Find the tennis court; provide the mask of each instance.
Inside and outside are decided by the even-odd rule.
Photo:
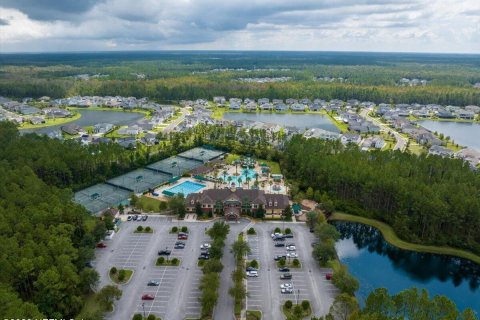
[[[138,169],[128,173],[112,179],[108,180],[107,183],[108,184],[119,187],[126,190],[129,190],[136,193],[142,193],[158,186],[167,181],[171,178],[171,175],[164,173],[152,170],[144,169]]]
[[[173,176],[180,176],[185,173],[190,171],[202,165],[202,163],[198,161],[193,160],[180,157],[171,157],[166,159],[165,159],[149,165],[148,164],[147,168],[155,171],[164,173],[169,174]]]
[[[74,201],[79,204],[84,206],[87,210],[93,213],[101,212],[109,208],[114,206],[118,206],[120,203],[125,202],[130,198],[131,192],[126,190],[121,189],[117,187],[106,184],[98,184],[91,187],[82,190],[75,193],[74,197]]]
[[[177,155],[180,157],[202,161],[204,163],[215,159],[224,154],[225,152],[217,150],[213,150],[199,147],[185,151]]]

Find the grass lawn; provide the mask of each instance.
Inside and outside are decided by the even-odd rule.
[[[144,211],[151,212],[156,212],[160,211],[160,203],[164,201],[153,198],[143,195],[138,199],[138,201],[135,207]]]
[[[409,151],[414,154],[419,155],[426,152],[425,148],[423,146],[416,143],[411,143],[408,148]]]
[[[480,256],[476,255],[473,253],[460,249],[449,247],[444,247],[425,245],[410,243],[400,239],[395,233],[393,229],[388,225],[380,221],[363,217],[337,212],[330,217],[331,220],[335,220],[356,222],[372,226],[376,228],[380,231],[387,242],[401,249],[413,251],[447,255],[459,257],[467,259],[479,264],[480,264]]]
[[[286,317],[287,319],[289,316],[293,316],[293,312],[295,305],[294,303],[292,307],[293,308],[287,309],[283,304],[282,309],[282,310],[284,314]],[[304,318],[310,316],[312,312],[311,308],[310,306],[307,310],[303,310],[302,308],[302,318]],[[301,304],[300,305],[301,307]]]
[[[261,311],[255,310],[246,310],[246,320],[260,320],[262,319],[262,315]]]
[[[447,148],[452,150],[452,151],[456,152],[462,149],[463,149],[463,147],[459,145],[455,144],[457,143],[451,143],[453,142],[449,141],[446,146]]]
[[[164,258],[162,261],[162,259],[160,259],[164,257],[158,257],[156,262],[156,266],[179,266],[181,262],[181,260],[177,258],[168,259],[168,260]]]
[[[332,115],[328,113],[324,113],[341,132],[342,133],[348,132],[348,124],[345,123],[341,121],[337,121],[334,117],[337,115]]]
[[[118,269],[116,273],[112,275],[113,274],[110,274],[110,278],[114,283],[119,284],[123,284],[127,283],[130,279],[133,273],[133,270],[127,269]],[[125,276],[124,280],[120,281],[118,278],[118,276],[121,270],[125,270]]]
[[[30,129],[46,127],[57,125],[65,124],[79,119],[81,118],[81,114],[79,113],[75,113],[72,117],[66,118],[64,118],[46,119],[46,122],[42,124],[34,125],[30,123],[24,123],[20,125],[19,129]]]
[[[236,154],[228,154],[226,158],[225,159],[225,163],[227,164],[231,164],[236,160],[240,158],[240,155]]]
[[[264,163],[265,163],[270,167],[272,175],[273,174],[281,174],[281,171],[280,166],[278,162],[270,161],[262,159],[259,159],[257,160],[259,164]]]

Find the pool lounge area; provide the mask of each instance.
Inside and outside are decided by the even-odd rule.
[[[255,170],[251,169],[242,169],[242,170],[238,176],[232,175],[228,175],[224,177],[223,175],[219,176],[220,180],[224,181],[224,182],[228,183],[229,186],[241,187],[244,182],[245,184],[247,177],[250,178],[250,181],[252,185],[255,180],[255,178],[257,173]]]
[[[188,180],[180,183],[170,188],[163,191],[162,193],[167,196],[174,196],[180,193],[182,193],[185,197],[192,193],[198,192],[203,189],[207,187],[206,185],[195,182],[193,182]]]

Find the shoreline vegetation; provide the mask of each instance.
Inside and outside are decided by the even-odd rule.
[[[77,112],[71,117],[63,118],[48,119],[45,123],[44,123],[36,125],[29,123],[25,123],[19,126],[19,130],[23,130],[34,129],[43,128],[52,126],[61,125],[75,121],[81,118],[82,117],[81,113]]]
[[[428,253],[452,256],[466,259],[480,265],[480,256],[465,250],[449,247],[445,247],[417,244],[408,242],[403,240],[398,237],[392,227],[387,224],[375,219],[372,219],[339,212],[334,212],[328,220],[343,221],[359,223],[371,226],[379,230],[386,241],[390,244],[400,249],[424,253]]]

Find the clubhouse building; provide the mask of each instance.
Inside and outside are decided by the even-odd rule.
[[[197,203],[199,203],[204,213],[210,212],[215,213],[224,213],[226,220],[238,220],[241,214],[246,214],[255,212],[262,208],[265,210],[265,214],[282,214],[289,204],[289,199],[287,195],[281,194],[267,194],[264,190],[252,189],[233,188],[231,189],[208,189],[198,193],[190,193],[185,200],[187,212],[195,212]]]

